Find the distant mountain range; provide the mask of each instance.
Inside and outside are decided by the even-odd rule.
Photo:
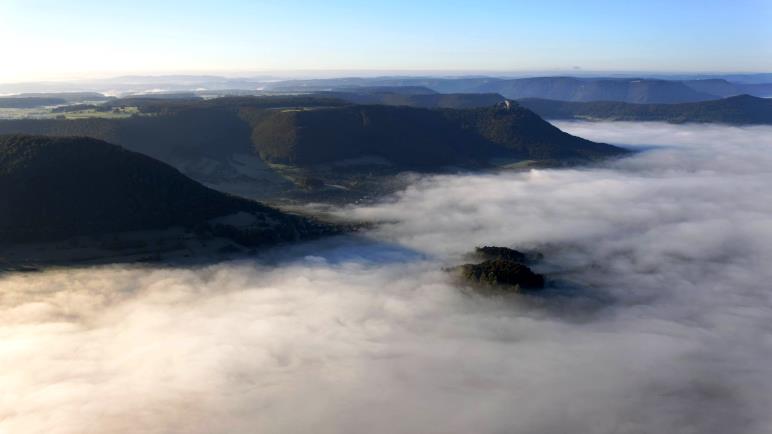
[[[129,231],[160,229],[178,226],[192,230],[225,234],[245,244],[267,244],[315,236],[325,232],[325,228],[298,216],[289,215],[256,202],[232,196],[204,187],[166,164],[148,157],[93,138],[76,137],[62,138],[12,135],[0,137],[0,202],[7,205],[0,212],[0,243],[47,242],[79,236],[98,236]],[[235,214],[249,215],[255,222],[244,229],[213,224],[214,219]]]
[[[540,98],[570,101],[617,101],[635,103],[673,103],[702,101],[743,94],[763,97],[772,96],[772,74],[696,75],[660,75],[652,74],[639,77],[542,76],[513,78],[482,76],[443,77],[416,77],[398,76],[287,80],[264,76],[239,78],[229,78],[214,76],[129,76],[77,82],[59,82],[0,84],[0,93],[71,91],[95,91],[118,95],[137,93],[169,93],[192,92],[204,96],[240,95],[271,92],[278,93],[338,92],[353,93],[368,93],[374,87],[393,93],[404,93],[399,88],[422,88],[439,93],[480,93],[499,94],[509,99]]]
[[[720,123],[737,125],[750,124],[772,124],[772,99],[755,97],[747,95],[741,95],[718,100],[677,104],[634,104],[619,102],[572,102],[537,99],[523,99],[518,102],[541,116],[550,119],[580,119],[630,121],[662,121],[674,123],[696,122],[701,123]]]
[[[758,96],[772,96],[772,84],[756,83],[749,84],[731,82],[721,79],[679,80],[615,78],[541,77],[508,79],[485,77],[447,78],[401,78],[350,78],[315,80],[298,80],[269,83],[264,86],[265,90],[290,92],[337,91],[344,89],[348,92],[357,87],[387,86],[392,88],[401,86],[422,87],[441,93],[494,93],[510,99],[539,98],[567,101],[617,101],[635,103],[674,103],[703,101],[746,93]]]
[[[712,95],[695,90],[683,82],[674,81],[643,79],[638,80],[616,79],[581,79],[569,77],[542,77],[501,81],[489,83],[480,87],[479,91],[492,91],[500,93],[508,98],[517,99],[529,97],[538,97],[571,101],[620,101],[640,103],[665,103],[708,100],[715,98]]]

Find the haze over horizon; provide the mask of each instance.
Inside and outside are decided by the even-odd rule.
[[[229,0],[212,4],[204,1],[155,3],[145,0],[123,5],[89,0],[64,3],[50,0],[8,1],[0,3],[0,33],[4,64],[0,74],[0,83],[106,77],[124,75],[195,74],[250,75],[280,72],[327,74],[359,72],[365,75],[400,72],[489,73],[511,74],[548,71],[580,74],[586,71],[632,72],[731,73],[772,72],[772,7],[768,1],[754,0],[735,2],[730,9],[723,2],[624,2],[597,1],[577,3],[563,0],[536,3],[487,0],[482,2],[420,2],[395,1],[384,4],[339,0],[322,5],[309,1],[269,2]]]

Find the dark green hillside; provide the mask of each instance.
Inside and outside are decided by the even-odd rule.
[[[527,110],[514,104],[508,110],[502,106],[459,110],[347,104],[336,98],[313,96],[277,96],[273,97],[230,97],[204,100],[120,99],[110,101],[111,107],[134,106],[147,114],[121,119],[94,118],[73,120],[59,119],[29,119],[0,121],[0,134],[24,133],[57,136],[88,136],[108,141],[171,163],[204,157],[222,159],[234,154],[248,154],[256,149],[267,161],[307,165],[365,156],[381,156],[400,166],[430,166],[478,164],[493,158],[536,160],[581,160],[611,155],[621,152],[618,148],[590,142],[564,133]],[[457,98],[453,95],[400,95],[411,98]]]
[[[747,95],[742,95],[723,99],[693,103],[673,104],[632,104],[617,102],[570,102],[535,99],[520,100],[521,104],[546,118],[557,119],[586,119],[632,121],[664,121],[674,123],[696,122],[701,123],[721,123],[738,125],[747,124],[772,124],[772,99],[760,98]]]
[[[352,106],[343,108],[308,110],[279,110],[267,113],[255,125],[252,138],[261,157],[269,161],[301,165],[311,165],[373,155],[383,157],[396,164],[403,166],[432,166],[453,164],[474,156],[470,151],[467,156],[458,154],[463,150],[461,143],[472,143],[483,145],[478,138],[456,127],[438,111],[400,107],[376,106]]]
[[[434,171],[452,168],[478,169],[514,165],[520,166],[573,164],[624,153],[622,149],[592,142],[566,134],[527,110],[513,103],[474,109],[432,109],[378,105],[353,105],[333,97],[306,96],[231,97],[203,100],[117,99],[109,103],[117,107],[138,108],[139,113],[126,117],[0,120],[0,134],[39,134],[56,137],[85,136],[97,138],[152,157],[172,165],[188,176],[218,190],[273,203],[299,203],[311,201],[352,201],[388,193],[402,186],[394,175],[405,170]]]
[[[138,108],[145,115],[122,119],[91,118],[70,120],[66,119],[32,119],[0,120],[0,134],[37,134],[55,136],[87,136],[104,140],[167,162],[172,162],[192,155],[218,158],[236,153],[252,153],[250,121],[264,109],[278,107],[305,107],[343,105],[343,101],[326,98],[280,96],[270,97],[230,97],[207,100],[140,98],[115,99],[106,104],[109,108],[133,106]]]
[[[479,163],[495,157],[522,159],[561,160],[591,159],[619,154],[625,151],[613,146],[591,142],[565,133],[546,122],[530,111],[514,104],[509,108],[502,106],[481,109],[459,110],[435,110],[405,107],[373,106],[354,106],[308,110],[273,110],[255,120],[252,138],[262,158],[270,161],[302,165],[308,165],[373,155],[385,158],[399,165],[416,166],[439,166],[453,164]]]
[[[320,98],[283,97],[232,97],[207,100],[195,99],[126,98],[112,100],[104,105],[110,108],[136,106],[145,115],[122,119],[89,118],[72,120],[62,119],[25,119],[0,121],[0,134],[38,134],[54,136],[89,136],[117,144],[131,150],[143,153],[168,162],[191,154],[216,157],[239,152],[247,153],[251,151],[249,119],[257,112],[272,107],[287,107],[344,104],[340,101]]]
[[[229,154],[235,151],[249,152],[250,147],[249,138],[250,130],[248,125],[238,117],[238,113],[232,110],[202,109],[193,108],[182,110],[162,116],[139,116],[123,119],[90,118],[73,120],[59,119],[25,119],[0,121],[0,134],[37,134],[53,136],[88,136],[115,143],[132,150],[169,162],[176,156],[194,153],[213,156]]]
[[[319,231],[315,225],[302,218],[288,215],[264,205],[211,190],[188,178],[170,166],[146,156],[91,138],[54,138],[38,136],[0,136],[0,202],[4,205],[0,211],[0,242],[49,241],[83,235],[96,235],[134,230],[163,229],[172,226],[194,227],[204,225],[212,218],[243,212],[257,216],[266,224],[251,231],[252,240],[264,242],[288,240],[315,234]]]
[[[491,143],[503,148],[514,151],[523,158],[533,160],[589,160],[624,154],[625,150],[614,146],[594,142],[566,133],[549,123],[533,112],[510,101],[511,109],[494,108],[465,110],[446,110],[442,113],[463,129],[483,138],[486,143]]]

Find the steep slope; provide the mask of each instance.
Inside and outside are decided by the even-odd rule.
[[[260,223],[249,228],[249,234],[255,243],[289,240],[319,234],[321,228],[302,218],[286,214],[261,204],[221,193],[202,186],[166,164],[93,138],[54,138],[39,136],[0,136],[0,203],[5,204],[0,211],[0,242],[49,241],[84,235],[97,235],[136,230],[163,229],[173,226],[198,227],[207,226],[210,219],[240,213],[247,213]]]
[[[268,111],[255,120],[252,138],[261,157],[269,161],[302,165],[311,165],[369,156],[382,157],[398,165],[422,167],[434,167],[446,165],[483,163],[492,158],[505,158],[551,160],[573,160],[597,158],[624,153],[621,149],[608,145],[595,143],[564,133],[528,110],[513,104],[481,109],[459,110],[380,106],[354,106],[305,110],[280,110]]]
[[[632,104],[617,102],[571,102],[535,99],[525,99],[518,102],[546,118],[557,119],[593,119],[639,121],[664,121],[674,123],[696,122],[701,123],[721,123],[738,125],[749,124],[772,124],[772,99],[759,98],[747,95],[741,95],[718,100],[678,104]]]

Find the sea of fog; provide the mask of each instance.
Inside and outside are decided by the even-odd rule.
[[[566,123],[558,125],[572,134],[642,150],[634,156],[595,167],[496,174],[428,177],[381,203],[338,211],[340,215],[379,223],[370,232],[268,251],[260,257],[212,265],[170,268],[111,266],[0,276],[0,433],[555,433],[772,433],[772,127],[736,127],[647,123]],[[442,268],[462,262],[466,252],[484,243],[540,251],[546,256],[535,268],[547,274],[553,288],[538,296],[482,297],[466,289]]]

